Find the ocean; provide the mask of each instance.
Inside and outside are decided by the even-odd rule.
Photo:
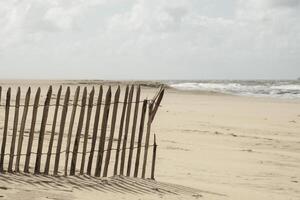
[[[189,80],[184,81],[175,80],[171,81],[167,81],[166,84],[171,87],[177,89],[182,90],[205,91],[218,92],[228,94],[239,95],[244,96],[267,97],[279,98],[294,99],[300,99],[300,80],[195,80],[193,81]]]

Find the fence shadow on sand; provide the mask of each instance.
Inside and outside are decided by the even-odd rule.
[[[106,178],[100,178],[92,176],[82,175],[84,176],[67,176],[69,177],[62,176],[40,175],[22,173],[14,174],[8,174],[1,174],[0,179],[0,189],[7,190],[13,188],[25,188],[44,190],[52,190],[68,192],[72,192],[77,190],[88,191],[97,191],[106,193],[115,192],[113,193],[141,195],[146,194],[173,195],[186,195],[196,197],[201,197],[206,194],[209,195],[213,195],[224,196],[221,194],[196,189],[179,185],[161,182],[150,179],[144,179],[129,177],[121,176],[117,176]]]

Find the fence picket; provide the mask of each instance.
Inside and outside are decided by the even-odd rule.
[[[122,138],[123,133],[123,129],[125,117],[126,109],[127,105],[128,97],[129,86],[127,84],[124,97],[124,101],[123,105],[121,118],[120,123],[118,139],[117,147],[116,152],[115,162],[114,169],[114,175],[117,175],[118,171],[118,166],[120,150]]]
[[[142,141],[144,128],[145,116],[147,108],[147,100],[144,100],[143,103],[141,117],[140,126],[139,128],[138,143],[136,156],[135,167],[134,173],[134,177],[137,177],[138,175],[139,167],[140,157]]]
[[[112,113],[111,127],[110,131],[109,142],[107,148],[107,152],[105,162],[103,174],[103,177],[107,177],[109,163],[110,161],[111,150],[112,148],[113,140],[115,129],[116,120],[118,108],[120,92],[120,86],[118,86],[118,88],[115,94],[114,102],[113,115]]]
[[[5,114],[5,119],[3,132],[2,143],[1,149],[0,164],[0,172],[2,172],[4,171],[3,167],[4,163],[4,158],[6,143],[7,137],[7,133],[9,117],[10,102],[11,94],[11,88],[8,88],[6,96]]]
[[[134,143],[135,138],[136,126],[138,114],[139,105],[140,97],[140,87],[139,85],[137,91],[136,95],[136,99],[134,113],[134,117],[133,121],[131,137],[129,153],[128,159],[127,170],[127,176],[130,176],[131,169],[131,165],[133,153]]]
[[[52,93],[52,86],[50,86],[48,90],[44,105],[42,120],[41,124],[39,137],[38,142],[38,146],[36,159],[35,168],[35,174],[39,174],[40,172],[41,159],[43,146],[45,132],[48,115],[49,107],[50,102]]]
[[[21,94],[20,87],[18,87],[16,98],[15,105],[14,121],[13,124],[13,130],[10,149],[9,161],[8,168],[8,172],[12,172],[13,160],[14,159],[15,143],[17,135],[18,123],[19,110],[20,102],[20,96]]]
[[[151,179],[154,180],[155,178],[155,173],[156,157],[157,146],[156,141],[156,136],[154,133],[154,138],[153,149],[152,160],[151,175]]]
[[[67,175],[68,165],[69,156],[71,140],[72,136],[72,134],[74,123],[77,107],[80,90],[80,89],[79,85],[76,89],[74,96],[72,111],[70,121],[68,133],[67,138],[66,152],[65,159],[64,175],[66,176]]]
[[[51,135],[49,141],[47,156],[46,161],[45,167],[44,174],[48,175],[49,171],[49,167],[51,159],[52,150],[54,139],[56,127],[57,118],[58,112],[60,101],[61,94],[62,88],[62,86],[60,86],[58,92],[57,92],[55,108],[53,120],[52,125]]]
[[[86,123],[85,130],[84,139],[82,155],[81,163],[80,174],[82,175],[84,173],[85,161],[87,145],[89,130],[90,124],[90,120],[92,111],[94,95],[94,86],[91,92],[90,91],[89,98],[88,107]]]
[[[70,87],[68,87],[66,91],[65,96],[63,108],[61,115],[60,125],[58,137],[56,152],[55,161],[54,169],[53,174],[56,175],[58,174],[59,161],[60,161],[61,148],[63,137],[65,126],[66,119],[68,108],[69,99],[70,95]]]
[[[95,172],[95,176],[98,177],[99,177],[101,173],[102,163],[103,159],[105,142],[107,129],[107,125],[109,114],[111,98],[111,87],[108,88],[105,99],[105,106],[104,108],[102,121],[101,128],[101,133],[99,142],[99,146],[97,159]]]
[[[150,103],[148,112],[149,111],[147,127],[146,137],[145,146],[144,157],[142,173],[142,178],[145,178],[147,164],[147,160],[149,144],[150,135],[151,129],[151,125],[152,123],[159,106],[163,97],[164,93],[164,89],[161,89],[160,93],[158,94],[158,98],[156,99],[155,97],[155,101]]]
[[[164,89],[162,89],[161,92],[160,92],[158,97],[156,101],[154,101],[154,106],[151,116],[151,124],[155,116],[159,106],[160,106],[160,104],[164,95]]]
[[[90,175],[91,175],[92,161],[93,161],[95,146],[97,138],[98,127],[99,125],[99,121],[101,106],[103,91],[102,85],[101,84],[99,91],[98,97],[96,110],[94,122],[93,131],[91,147],[89,158],[87,169],[87,174]]]
[[[151,128],[151,119],[153,107],[153,102],[150,102],[148,108],[148,116],[147,127],[145,143],[144,154],[143,166],[142,171],[142,178],[145,178],[146,170],[147,160],[149,144]]]
[[[15,167],[15,171],[18,172],[19,172],[19,168],[20,158],[22,150],[22,146],[23,142],[25,128],[27,115],[28,113],[28,109],[30,98],[31,92],[31,88],[29,87],[27,92],[26,95],[25,99],[25,103],[24,107],[21,121],[19,137],[17,149],[17,155]]]
[[[36,122],[37,113],[39,104],[40,94],[41,90],[40,87],[39,87],[36,93],[34,102],[32,115],[31,126],[29,134],[28,144],[27,147],[26,158],[24,168],[24,172],[27,173],[29,172],[29,167],[31,154],[32,146],[34,135],[35,128]]]
[[[129,129],[130,120],[131,108],[133,95],[134,89],[134,85],[132,85],[129,93],[128,106],[126,116],[125,129],[123,141],[122,151],[120,167],[120,175],[123,175],[124,171],[125,160],[126,152],[126,148],[128,135]]]
[[[86,99],[87,93],[87,89],[85,86],[82,98],[81,108],[80,113],[78,125],[73,148],[71,164],[70,175],[75,175],[76,166],[78,150],[79,146],[80,138],[81,135],[84,118],[85,113]]]

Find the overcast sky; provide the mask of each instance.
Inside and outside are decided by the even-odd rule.
[[[0,0],[0,78],[11,79],[23,78],[40,79],[292,79],[300,77],[300,0],[125,0]]]

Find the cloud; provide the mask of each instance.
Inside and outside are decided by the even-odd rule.
[[[43,34],[46,38],[46,33],[66,31],[75,29],[81,25],[76,24],[76,20],[82,16],[89,8],[103,3],[106,1],[98,0],[89,0],[85,1],[79,0],[68,0],[64,1],[54,0],[29,0],[25,1],[0,1],[0,26],[2,27],[0,31],[0,36],[2,36],[0,40],[2,49],[14,45],[23,41],[39,39]]]
[[[294,8],[300,5],[300,1],[298,0],[268,0],[268,4],[271,6],[278,7],[287,7]]]
[[[70,71],[77,77],[82,76],[82,65],[94,76],[105,74],[109,77],[113,77],[115,70],[128,77],[143,78],[157,77],[157,70],[161,79],[172,73],[173,78],[215,78],[223,78],[236,76],[263,77],[262,72],[272,74],[273,77],[282,75],[283,68],[288,67],[285,77],[294,76],[290,69],[295,69],[300,63],[298,56],[300,52],[300,27],[299,0],[242,0],[222,2],[215,0],[155,0],[151,1],[141,0],[110,1],[104,0],[38,0],[14,1],[2,0],[0,4],[0,55],[0,66],[25,66],[31,69],[44,71],[52,69]],[[130,72],[125,72],[124,65],[128,68]],[[98,66],[109,66],[109,69],[102,68]],[[270,69],[270,65],[279,70]],[[245,76],[245,71],[250,71]],[[14,60],[14,56],[20,59]]]

